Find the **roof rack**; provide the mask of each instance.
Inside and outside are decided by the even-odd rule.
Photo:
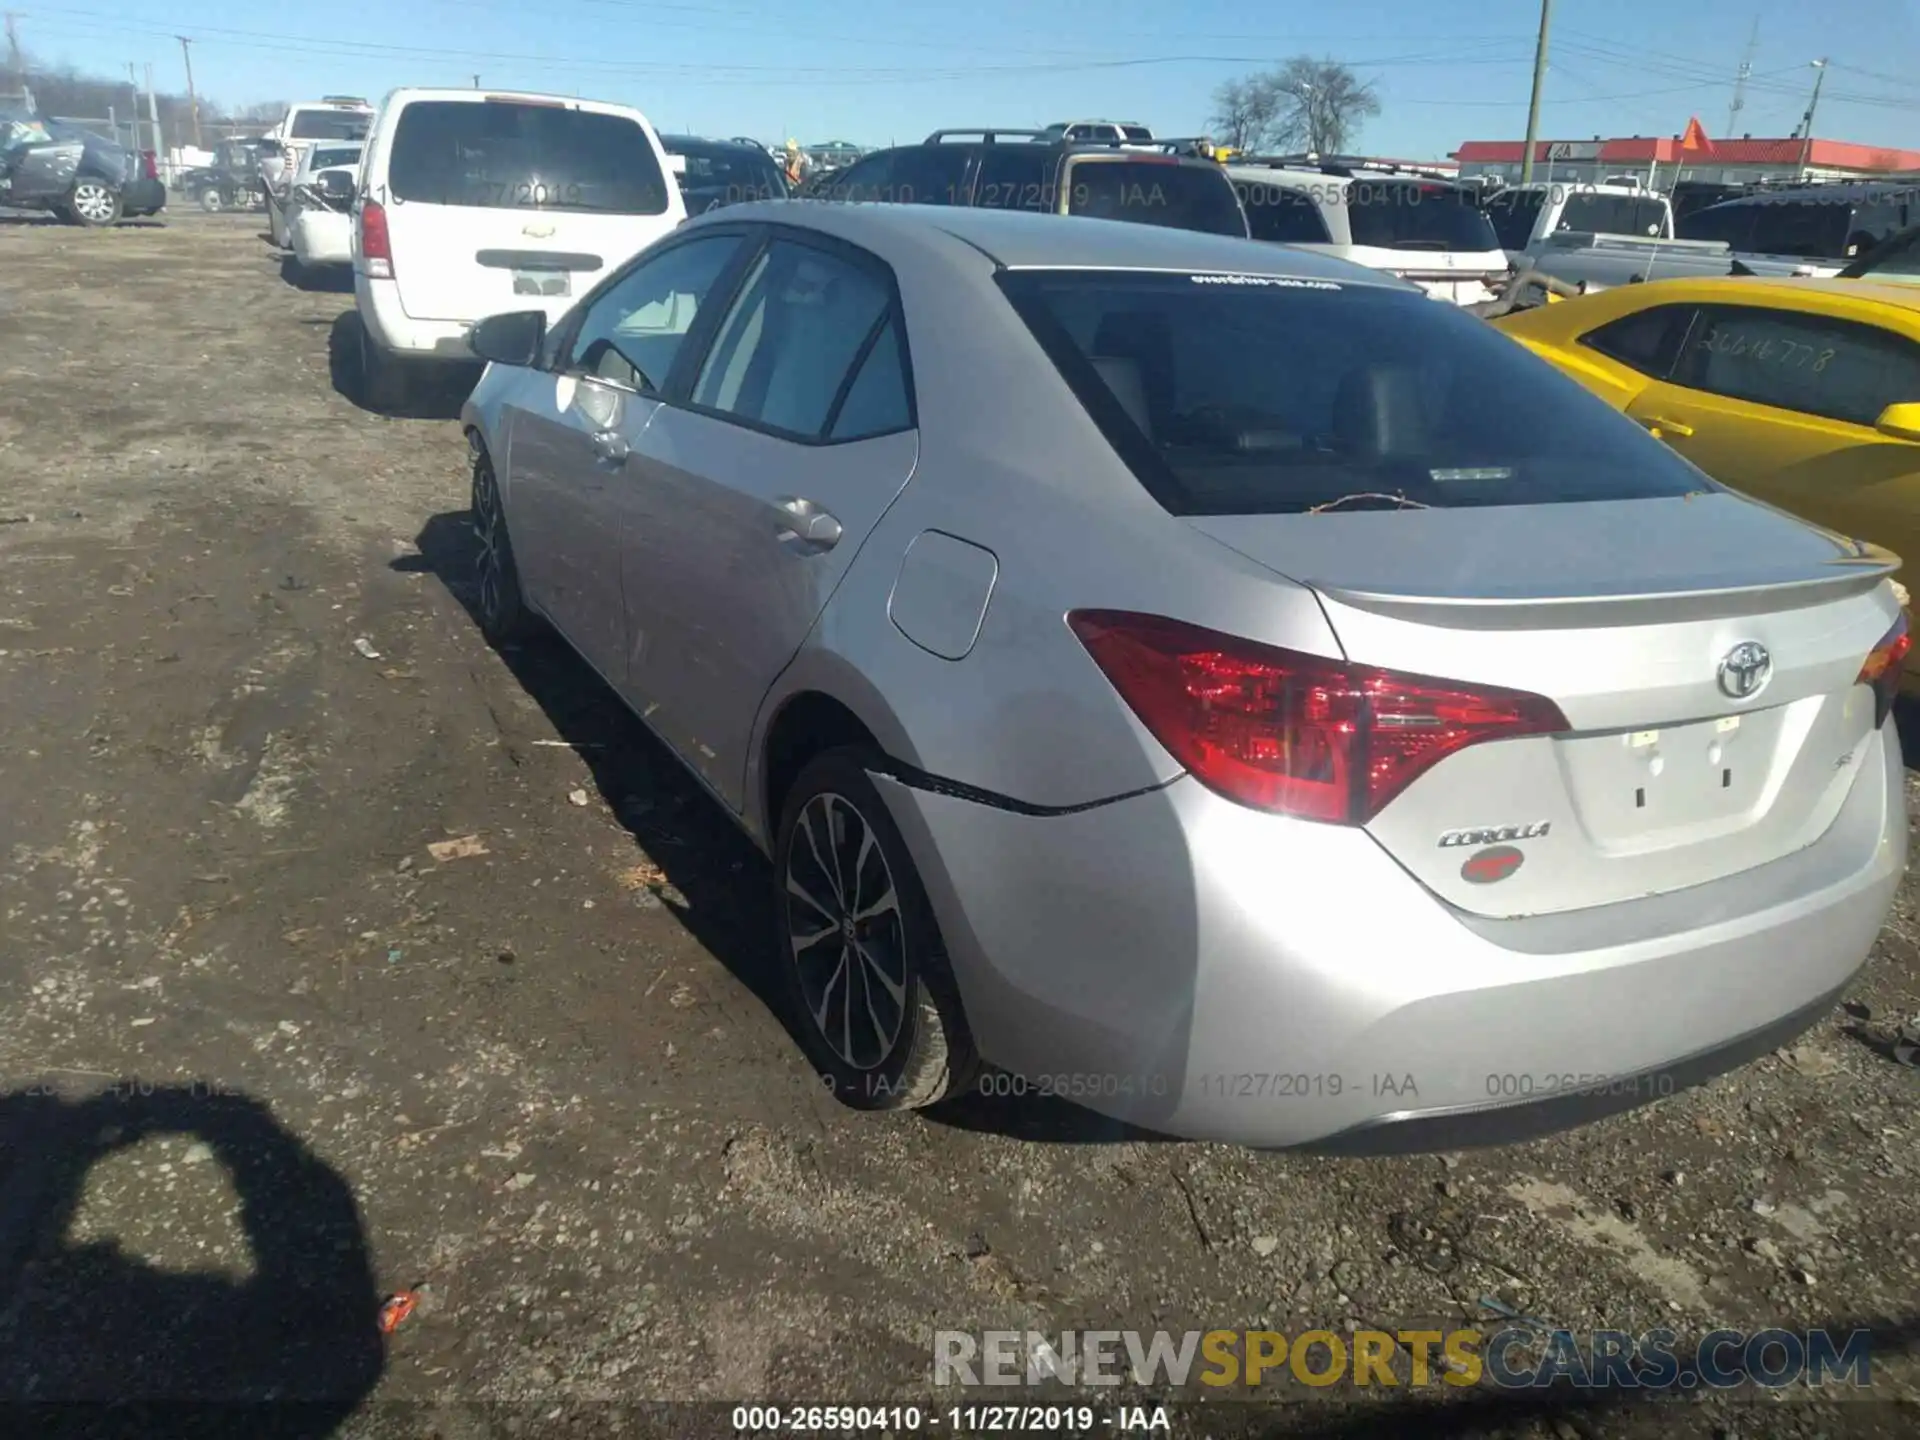
[[[991,144],[1000,138],[1015,138],[1027,140],[1047,139],[1047,132],[1035,129],[994,127],[990,128],[968,127],[936,130],[927,136],[923,143],[934,144],[956,137],[978,137]]]
[[[1364,156],[1326,155],[1314,151],[1277,155],[1236,155],[1231,163],[1279,168],[1309,169],[1336,176],[1351,176],[1357,171],[1385,174],[1406,175],[1451,182],[1459,180],[1459,176],[1413,164]]]

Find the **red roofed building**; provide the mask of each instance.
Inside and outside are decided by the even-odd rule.
[[[1681,136],[1536,142],[1534,179],[1600,183],[1611,177],[1633,178],[1663,187],[1679,179],[1734,184],[1760,180],[1826,179],[1855,180],[1920,174],[1920,152],[1821,139],[1765,138],[1712,139],[1706,152],[1683,150]],[[1514,182],[1520,178],[1525,141],[1467,141],[1453,153],[1462,175],[1491,174]]]

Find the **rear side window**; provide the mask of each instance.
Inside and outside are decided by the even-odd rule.
[[[1580,343],[1649,377],[1663,380],[1672,368],[1694,312],[1694,307],[1682,305],[1655,306],[1615,320],[1578,337]]]
[[[1394,508],[1403,501],[1439,508],[1602,501],[1685,494],[1713,488],[1702,474],[1605,403],[1461,308],[1384,286],[1242,277],[1011,270],[999,282],[1087,411],[1145,488],[1174,514],[1293,514],[1327,506]]]
[[[983,148],[973,190],[973,204],[985,208],[1048,212],[1057,211],[1059,198],[1053,178],[1056,153],[1049,148],[1017,145],[994,145]]]
[[[1672,379],[1676,384],[1748,402],[1871,427],[1886,405],[1920,401],[1920,346],[1871,326],[1819,316],[1747,306],[1705,306]]]
[[[1661,200],[1634,196],[1597,194],[1576,191],[1567,195],[1557,229],[1563,231],[1648,236],[1657,236],[1662,233],[1666,210]]]
[[[662,215],[669,206],[669,189],[644,129],[627,117],[553,105],[490,101],[419,101],[404,107],[397,121],[389,162],[388,184],[396,200],[460,207],[547,210],[633,215]]]
[[[1404,181],[1355,180],[1348,188],[1346,198],[1353,245],[1408,251],[1482,253],[1502,248],[1486,216],[1468,193],[1454,186]]]
[[[1772,202],[1755,202],[1755,224],[1747,247],[1757,254],[1815,259],[1844,257],[1854,208],[1846,203],[1823,203],[1804,201]]]
[[[1250,234],[1254,239],[1274,243],[1331,243],[1331,234],[1317,204],[1306,192],[1256,182],[1235,182],[1234,187],[1244,209]]]
[[[325,109],[307,109],[295,111],[290,129],[289,138],[296,140],[364,140],[368,134],[372,116],[366,112]]]
[[[1545,199],[1544,192],[1515,190],[1494,194],[1485,205],[1486,213],[1502,248],[1508,250],[1525,250],[1529,244]]]
[[[1067,181],[1070,214],[1134,222],[1209,233],[1247,237],[1249,227],[1233,187],[1222,170],[1212,165],[1078,157],[1068,160]]]
[[[857,364],[869,358],[880,333],[890,320],[891,289],[873,272],[810,247],[777,241],[756,262],[735,305],[726,316],[692,393],[693,403],[755,425],[806,438],[824,438]]]

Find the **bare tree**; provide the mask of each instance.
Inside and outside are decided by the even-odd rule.
[[[1224,82],[1216,88],[1213,98],[1215,109],[1208,122],[1209,129],[1225,145],[1242,152],[1254,152],[1266,147],[1272,138],[1277,109],[1277,95],[1265,77],[1252,76]]]
[[[1265,148],[1339,153],[1356,140],[1365,120],[1380,114],[1380,103],[1372,87],[1359,79],[1349,67],[1331,59],[1316,60],[1300,55],[1274,70],[1223,83],[1214,94],[1215,113],[1210,123],[1233,148],[1250,152]]]

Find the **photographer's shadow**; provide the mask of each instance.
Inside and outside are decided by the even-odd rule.
[[[355,1200],[345,1180],[276,1122],[264,1104],[244,1096],[142,1087],[140,1094],[111,1093],[75,1102],[39,1092],[0,1097],[0,1404],[17,1416],[28,1406],[41,1411],[27,1431],[39,1434],[319,1437],[331,1434],[373,1389],[384,1368],[376,1286]],[[239,1197],[235,1219],[251,1253],[250,1276],[169,1272],[127,1251],[116,1240],[75,1241],[69,1233],[93,1169],[115,1154],[157,1135],[200,1141]],[[160,1226],[195,1239],[194,1226],[230,1229],[228,1216],[195,1213],[195,1202],[179,1200],[178,1167],[169,1175],[149,1166],[143,1208],[179,1206]]]

